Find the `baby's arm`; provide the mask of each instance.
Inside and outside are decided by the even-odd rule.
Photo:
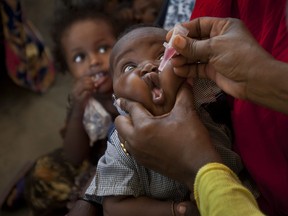
[[[173,214],[172,201],[162,201],[142,196],[137,198],[130,196],[108,196],[103,199],[103,203],[104,215],[114,216],[129,216],[129,215],[133,216],[137,215],[138,216],[176,216],[176,214]]]

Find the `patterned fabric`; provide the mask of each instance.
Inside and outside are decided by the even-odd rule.
[[[79,197],[81,190],[85,185],[89,178],[94,174],[95,170],[88,161],[84,161],[81,166],[77,167],[72,165],[65,157],[63,149],[59,149],[39,158],[30,172],[26,180],[26,187],[25,192],[26,196],[34,215],[36,216],[41,215],[56,215],[62,213],[63,216]]]
[[[191,11],[193,10],[195,2],[195,0],[170,0],[168,6],[165,18],[164,26],[163,27],[164,29],[169,30],[174,27],[174,26],[176,23],[189,21],[191,15]]]
[[[40,93],[45,92],[52,84],[55,78],[55,73],[51,57],[48,51],[48,49],[40,38],[39,34],[29,21],[24,18],[20,2],[20,0],[1,0],[0,4],[0,8],[2,19],[2,23],[4,35],[5,58],[7,71],[11,79],[18,85]]]
[[[99,161],[94,179],[86,191],[84,199],[101,203],[103,196],[116,195],[131,195],[135,197],[146,196],[162,200],[167,200],[182,201],[188,198],[189,192],[186,186],[146,168],[140,165],[131,157],[126,155],[121,148],[117,132],[115,129],[109,138],[106,152]],[[217,123],[214,121],[206,110],[209,104],[214,104],[218,102],[222,95],[220,90],[213,82],[203,79],[195,82],[194,85],[195,105],[203,122],[209,131],[214,144],[221,156],[225,164],[232,169],[235,173],[239,174],[243,167],[239,156],[231,150],[231,134],[229,128],[224,124]]]
[[[29,173],[26,182],[26,187],[25,192],[29,205],[32,210],[33,216],[49,216],[64,215],[73,207],[74,203],[79,197],[84,187],[90,178],[95,172],[95,166],[102,155],[106,148],[107,138],[95,141],[94,145],[90,149],[90,159],[83,161],[79,167],[74,165],[67,159],[63,148],[58,149],[37,159],[35,164]],[[73,102],[70,96],[68,96],[67,110],[66,123],[71,116],[73,106]],[[66,129],[66,124],[60,131],[63,138],[65,137]]]
[[[137,164],[137,163],[133,158],[126,155],[120,146],[120,142],[118,138],[118,134],[115,129],[110,137],[105,155],[99,161],[97,167],[96,175],[94,178],[93,182],[87,190],[84,199],[91,200],[101,203],[102,199],[102,196],[117,195],[131,195],[135,197],[144,196],[153,197],[162,200],[171,200],[180,201],[187,200],[189,193],[188,189],[183,185],[155,172]]]

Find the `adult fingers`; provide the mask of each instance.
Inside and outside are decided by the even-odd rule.
[[[200,214],[198,210],[196,205],[190,201],[184,201],[186,202],[181,202],[177,204],[175,210],[177,213],[177,215],[185,216],[186,215],[198,215]]]
[[[212,52],[215,52],[215,50],[211,48],[215,37],[231,33],[243,28],[243,24],[240,20],[236,19],[229,18],[223,19],[225,18],[219,18],[203,17],[190,21],[192,22],[182,23],[183,26],[189,29],[189,33],[187,37],[179,35],[175,36],[174,40],[173,40],[172,44],[176,51],[188,59],[189,62],[198,62],[196,61],[206,62],[210,59],[213,54]]]
[[[200,62],[192,63],[180,63],[185,61],[183,56],[180,56],[173,59],[172,60],[172,64],[174,68],[174,73],[179,76],[181,77],[188,78],[208,78],[214,80],[215,80],[215,71],[212,65]]]
[[[204,62],[208,62],[208,61],[216,50],[211,49],[211,45],[213,44],[213,37],[219,36],[224,34],[228,32],[232,29],[238,29],[240,23],[241,26],[241,21],[235,19],[229,18],[226,19],[220,18],[203,17],[191,21],[186,23],[181,24],[188,29],[189,33],[187,37],[179,35],[175,36],[172,44],[176,51],[182,55],[187,58],[186,63]],[[172,29],[167,35],[167,40],[169,40],[173,31]]]
[[[137,102],[131,101],[127,99],[121,98],[120,99],[120,104],[119,104],[121,108],[127,112],[128,112],[132,119],[140,118],[146,118],[151,115],[149,111],[143,107],[143,105]]]
[[[121,98],[120,101],[120,105],[121,109],[122,109],[129,113],[129,115],[119,115],[115,120],[115,125],[120,136],[122,142],[127,141],[125,146],[129,152],[131,151],[133,155],[133,144],[132,140],[135,140],[135,132],[137,129],[137,124],[134,125],[133,121],[134,122],[143,122],[152,115],[139,103],[130,101],[126,99]]]
[[[186,60],[182,59],[182,61],[179,61],[176,65],[177,67],[177,64],[181,64],[194,63],[201,62],[205,63],[208,62],[212,54],[211,45],[211,39],[202,40],[198,40],[183,36],[177,35],[173,41],[172,45],[179,54],[187,58],[186,59]]]
[[[118,136],[119,136],[121,142],[124,143],[125,141],[125,137],[129,137],[129,134],[132,134],[133,128],[133,123],[131,119],[128,115],[118,115],[115,120],[115,122],[114,120],[115,126],[118,132]]]
[[[178,117],[176,118],[186,118],[188,113],[195,110],[194,105],[193,94],[191,86],[185,83],[185,84],[182,85],[177,95],[176,100],[174,107],[171,112],[171,116],[175,117],[176,116]],[[174,113],[175,115],[173,115]]]

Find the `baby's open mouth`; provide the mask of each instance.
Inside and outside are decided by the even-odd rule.
[[[158,104],[163,102],[164,101],[164,97],[163,90],[160,85],[159,74],[155,72],[151,72],[146,74],[141,78],[144,80],[151,90],[153,101]]]

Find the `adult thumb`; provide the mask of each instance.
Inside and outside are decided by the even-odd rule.
[[[194,98],[193,94],[192,87],[186,83],[184,83],[180,88],[177,95],[175,104],[173,110],[170,112],[178,115],[178,116],[182,114],[182,115],[186,115],[187,113],[195,110],[194,107]]]
[[[186,59],[186,63],[208,62],[210,53],[210,50],[209,39],[203,40],[198,40],[184,36],[178,35],[176,35],[173,41],[172,45],[178,53],[185,57]]]

